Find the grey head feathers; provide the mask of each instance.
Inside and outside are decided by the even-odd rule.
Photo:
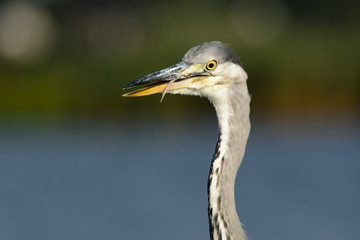
[[[235,64],[242,65],[240,60],[235,52],[230,48],[224,44],[218,41],[213,41],[211,42],[205,42],[190,49],[183,57],[182,61],[187,62],[193,64],[197,63],[204,64],[211,60],[215,60],[218,64],[229,62],[231,62]]]

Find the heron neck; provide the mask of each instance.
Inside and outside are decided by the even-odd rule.
[[[244,89],[244,92],[231,92],[236,90],[232,89],[225,93],[223,98],[213,101],[217,114],[219,125],[219,134],[216,149],[213,158],[209,175],[208,184],[208,198],[209,204],[208,208],[211,239],[216,240],[220,239],[235,240],[242,240],[246,239],[246,235],[242,227],[237,214],[235,201],[234,190],[235,182],[237,171],[242,161],[248,136],[250,129],[249,113],[250,109],[249,105],[250,99],[246,86],[238,89]]]

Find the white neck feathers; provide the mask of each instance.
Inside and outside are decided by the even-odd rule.
[[[212,101],[216,110],[219,123],[219,137],[215,154],[214,155],[209,176],[208,189],[210,232],[212,239],[242,240],[246,239],[246,234],[242,228],[236,211],[234,193],[235,180],[237,171],[242,161],[248,136],[250,131],[249,112],[249,106],[250,98],[247,91],[246,83],[237,83],[234,87],[221,89],[217,98],[213,98]]]

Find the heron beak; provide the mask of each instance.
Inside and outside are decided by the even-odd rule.
[[[156,72],[147,75],[137,80],[126,85],[123,89],[127,89],[133,87],[148,84],[144,87],[122,95],[124,97],[136,97],[149,95],[157,93],[161,93],[165,94],[167,91],[176,90],[184,88],[188,88],[192,82],[197,81],[209,75],[208,73],[203,70],[203,64],[193,64],[193,65],[183,62],[174,65]]]

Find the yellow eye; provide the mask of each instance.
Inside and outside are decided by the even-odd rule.
[[[209,61],[206,65],[206,69],[208,70],[212,70],[216,68],[217,64],[218,63],[214,60]]]

